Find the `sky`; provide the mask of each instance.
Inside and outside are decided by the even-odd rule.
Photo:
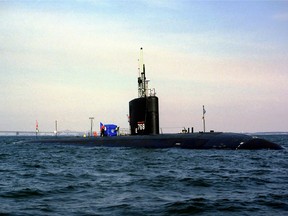
[[[137,97],[138,60],[142,46],[147,78],[151,80],[149,88],[155,88],[159,98],[160,126],[163,133],[194,126],[194,131],[202,131],[202,106],[205,106],[206,130],[233,132],[288,131],[288,1],[265,0],[243,1],[224,0],[220,1],[174,0],[106,0],[73,0],[51,1],[0,0],[0,131],[12,130],[35,131],[35,122],[38,121],[40,131],[53,131],[56,119],[58,123],[58,130],[68,130],[85,131],[90,129],[90,117],[94,117],[94,124],[97,129],[100,122],[117,124],[122,128],[128,128],[129,101]]]

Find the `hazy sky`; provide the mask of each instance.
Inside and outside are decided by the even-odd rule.
[[[58,121],[59,130],[89,130],[90,124],[89,116],[94,116],[97,128],[100,121],[117,124],[123,128],[128,128],[127,118],[129,101],[138,96],[137,85],[139,49],[143,46],[147,77],[151,80],[150,87],[155,88],[160,102],[160,126],[164,131],[170,127],[194,127],[195,131],[202,130],[202,104],[206,107],[206,130],[243,132],[272,131],[288,131],[288,1],[213,1],[173,0],[169,1],[129,0],[96,1],[91,0],[59,1],[6,1],[0,0],[0,130],[35,130],[35,121],[38,120],[40,131],[54,131],[54,120]]]

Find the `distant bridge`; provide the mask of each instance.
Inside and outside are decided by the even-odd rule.
[[[57,131],[57,135],[55,132],[47,131],[38,131],[40,132],[32,131],[22,131],[18,130],[20,131],[0,131],[0,136],[37,136],[50,136],[63,135],[67,135],[76,136],[85,134],[85,132],[71,131]]]
[[[57,131],[57,135],[55,131],[38,131],[40,132],[32,131],[25,131],[18,130],[14,131],[0,131],[0,136],[57,136],[55,135],[64,136],[84,136],[82,135],[90,136],[90,131],[72,131],[68,130],[62,131]],[[120,130],[120,134],[122,135],[126,135],[130,133],[129,129],[125,128],[121,128]],[[101,132],[97,131],[98,135],[100,135],[100,133]]]

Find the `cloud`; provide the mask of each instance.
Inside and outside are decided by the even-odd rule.
[[[283,13],[279,13],[274,15],[273,18],[273,19],[278,21],[287,22],[288,20],[288,13],[284,12]]]
[[[80,21],[74,16],[67,16],[55,13],[41,13],[30,11],[21,11],[18,13],[10,13],[5,20],[11,25],[9,30],[12,37],[2,37],[5,41],[1,45],[3,50],[8,49],[15,51],[28,51],[30,52],[54,55],[60,55],[68,57],[73,55],[78,57],[78,60],[91,61],[92,59],[101,61],[104,64],[112,60],[119,51],[124,49],[127,50],[135,45],[131,39],[129,33],[127,35],[121,28],[117,22],[111,22],[108,20],[101,20],[101,18],[88,16],[81,17]],[[107,53],[112,54],[109,60]],[[93,24],[90,20],[93,20]],[[124,45],[126,41],[128,43]]]

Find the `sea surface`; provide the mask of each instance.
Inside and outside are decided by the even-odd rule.
[[[90,147],[70,145],[42,144],[23,143],[26,138],[16,137],[0,137],[0,215],[126,215],[260,215],[288,215],[288,135],[270,135],[260,137],[273,141],[287,148],[283,150],[194,150],[171,148],[173,149],[150,149],[98,147]]]

